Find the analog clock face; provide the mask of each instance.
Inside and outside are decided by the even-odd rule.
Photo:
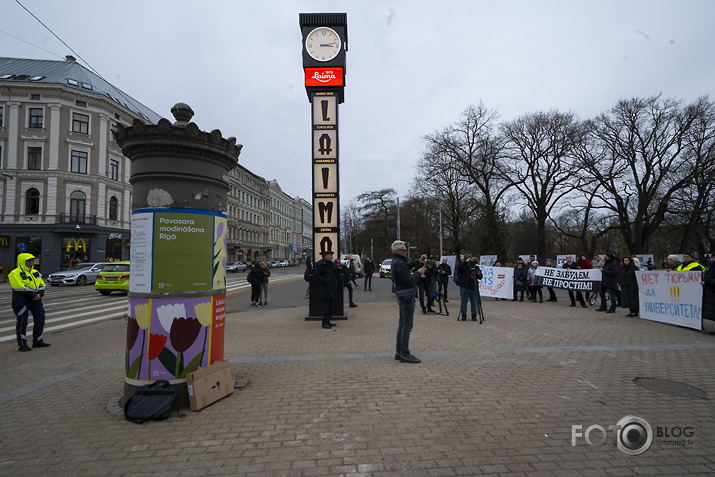
[[[311,57],[318,61],[329,61],[335,58],[340,51],[341,45],[341,40],[337,33],[332,29],[325,27],[319,27],[310,32],[306,39],[306,50]]]

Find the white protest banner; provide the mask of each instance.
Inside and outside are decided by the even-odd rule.
[[[702,296],[703,288],[700,283],[702,279],[702,273],[698,271],[675,271],[671,272],[661,271],[636,271],[639,293],[639,310],[640,318],[702,330]]]
[[[497,260],[497,255],[481,255],[479,258],[479,262],[480,266],[493,266]]]
[[[590,269],[564,269],[545,267],[538,267],[534,275],[533,285],[538,286],[544,286],[553,288],[564,289],[575,291],[592,292],[596,293],[600,291],[602,278],[602,274],[600,270]]]
[[[513,280],[514,268],[501,267],[481,266],[483,277],[479,282],[479,290],[482,297],[506,298],[510,299],[513,298]]]

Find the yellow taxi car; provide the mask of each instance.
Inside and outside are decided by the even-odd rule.
[[[113,291],[119,291],[128,292],[129,288],[130,270],[130,261],[108,262],[97,276],[95,283],[95,290],[99,291],[102,295],[108,295]]]

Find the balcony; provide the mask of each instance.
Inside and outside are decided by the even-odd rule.
[[[56,216],[55,224],[76,224],[93,225],[97,225],[97,215],[89,216],[85,216],[80,218],[72,217],[69,214],[61,213]]]

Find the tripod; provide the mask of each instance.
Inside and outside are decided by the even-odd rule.
[[[482,324],[484,320],[484,315],[482,307],[482,302],[480,293],[479,288],[479,283],[476,277],[476,272],[472,270],[472,278],[474,281],[475,291],[477,299],[477,307],[479,318],[479,323]],[[478,268],[478,266],[475,267]]]
[[[479,316],[479,323],[482,324],[485,318],[483,313],[481,297],[479,289],[479,283],[477,277],[477,273],[479,272],[478,265],[475,265],[475,267],[470,269],[470,278],[473,282],[475,291],[477,308],[477,313]],[[462,298],[461,304],[466,306],[466,303],[468,299],[466,292]],[[460,319],[459,312],[457,316],[457,322]],[[467,284],[461,285],[464,286],[468,289]]]
[[[446,302],[444,302],[443,295],[440,291],[436,291],[438,292],[430,292],[433,294],[434,298],[437,303],[439,308],[439,312],[433,314],[437,314],[441,315],[443,314],[446,316],[449,316],[449,313]],[[442,309],[444,303],[444,313],[443,313]]]

